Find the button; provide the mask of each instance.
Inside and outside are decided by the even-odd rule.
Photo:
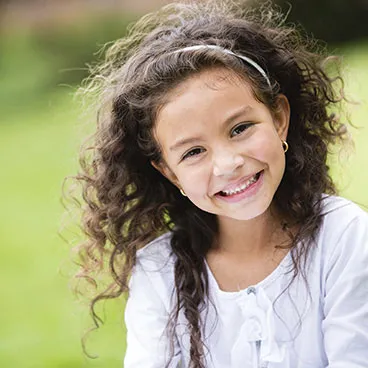
[[[247,290],[247,294],[252,294],[250,293],[256,294],[256,289],[253,287],[249,287]]]

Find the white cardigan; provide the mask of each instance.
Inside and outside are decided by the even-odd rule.
[[[209,269],[210,300],[206,300],[206,307],[201,316],[204,323],[202,335],[208,351],[206,357],[206,368],[359,368],[368,367],[368,215],[356,205],[340,197],[326,196],[324,200],[324,220],[314,248],[309,255],[305,280],[300,276],[288,287],[292,277],[291,266],[291,253],[287,255],[276,269],[260,283],[239,292],[225,292],[220,289]],[[168,233],[156,239],[138,252],[137,262],[130,283],[130,293],[125,312],[127,331],[127,348],[124,364],[124,368],[165,368],[170,344],[165,333],[169,313],[174,306],[174,257],[171,252],[170,243],[171,234]],[[189,335],[184,314],[180,312],[174,344],[174,357],[170,367],[189,367]]]

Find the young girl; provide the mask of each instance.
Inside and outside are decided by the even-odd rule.
[[[83,162],[83,172],[78,178],[83,184],[85,202],[84,227],[89,240],[81,246],[85,276],[93,277],[96,265],[104,265],[107,256],[114,282],[93,300],[92,307],[101,299],[114,298],[129,291],[125,313],[127,332],[126,368],[201,367],[264,368],[368,368],[368,218],[365,212],[348,200],[337,197],[326,160],[332,144],[348,137],[346,127],[335,113],[343,97],[332,84],[342,82],[339,75],[331,76],[325,59],[293,28],[284,26],[281,15],[266,7],[258,16],[224,1],[169,4],[159,12],[144,17],[131,29],[129,35],[109,47],[105,62],[96,68],[87,92],[101,92],[101,99],[94,145]]]

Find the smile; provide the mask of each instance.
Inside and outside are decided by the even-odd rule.
[[[244,183],[238,187],[232,190],[226,191],[228,190],[221,191],[220,194],[225,196],[229,196],[235,194],[240,193],[244,191],[259,179],[260,173],[260,172],[256,174]]]
[[[223,190],[221,191],[216,194],[224,198],[229,198],[236,197],[240,194],[244,193],[250,190],[254,187],[259,180],[263,172],[263,170],[254,175],[246,181],[234,188],[229,190]]]

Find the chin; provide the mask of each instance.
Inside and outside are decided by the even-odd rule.
[[[261,216],[267,212],[267,209],[263,209],[265,210],[253,211],[255,212],[241,213],[234,213],[234,212],[226,216],[227,217],[235,220],[242,221],[247,221],[252,220]]]
[[[244,204],[243,208],[233,209],[229,209],[229,211],[226,211],[216,214],[220,217],[225,217],[230,218],[236,220],[244,221],[248,221],[259,217],[269,212],[272,203],[272,199],[265,198],[262,202],[256,201],[259,203],[254,203]]]

